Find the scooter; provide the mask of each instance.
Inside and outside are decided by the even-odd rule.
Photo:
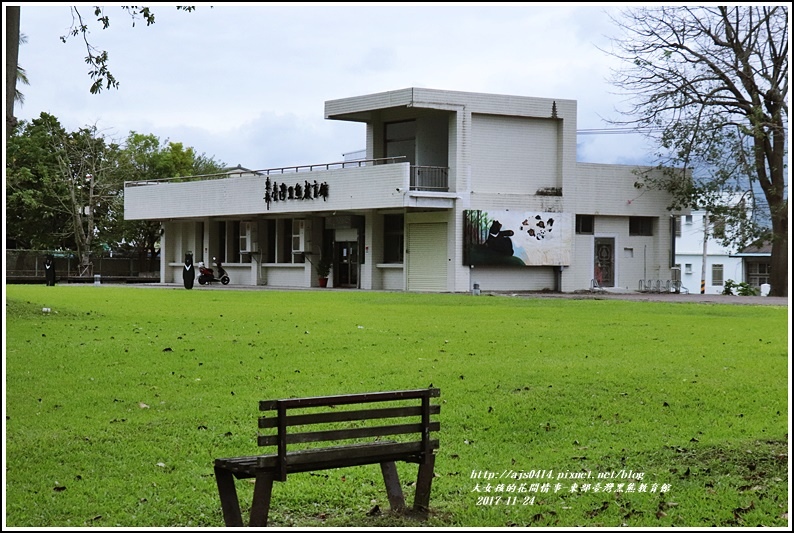
[[[219,277],[215,277],[213,269],[205,266],[203,262],[199,262],[198,265],[200,274],[198,278],[199,285],[211,284],[213,282],[220,282],[224,285],[229,285],[230,279],[225,270],[223,269],[221,261],[218,261],[214,256],[213,260],[217,266],[219,275]]]

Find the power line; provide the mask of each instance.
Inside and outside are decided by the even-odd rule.
[[[603,128],[581,129],[577,129],[577,135],[605,135],[628,134],[640,134],[655,133],[665,131],[661,128],[641,128],[620,127],[616,128]]]

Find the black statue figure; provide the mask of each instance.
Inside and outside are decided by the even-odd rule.
[[[44,261],[45,272],[46,286],[55,286],[56,280],[56,275],[53,255],[47,254]]]
[[[192,289],[195,279],[195,273],[193,265],[193,257],[192,253],[186,253],[185,260],[183,272],[183,277],[184,287],[187,289]]]

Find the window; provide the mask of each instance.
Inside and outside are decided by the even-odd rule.
[[[754,262],[747,262],[747,280],[750,285],[757,287],[759,287],[763,284],[769,284],[770,267],[770,263]]]
[[[653,217],[629,217],[629,236],[652,236],[653,234],[652,228],[653,228]]]
[[[276,262],[283,263],[292,263],[292,223],[291,219],[283,219],[277,221],[277,226],[279,227],[278,236],[278,241],[277,246],[279,250],[279,255]]]
[[[692,274],[692,264],[687,263],[686,265],[685,263],[685,273],[688,274]]]
[[[723,264],[713,264],[711,268],[712,275],[711,286],[723,286]]]
[[[239,252],[256,252],[258,249],[257,234],[257,223],[249,221],[239,222]]]
[[[594,215],[576,215],[576,234],[594,234]]]
[[[408,162],[412,165],[416,164],[416,120],[409,120],[407,121],[388,123],[384,125],[384,129],[385,157],[394,157],[405,156],[396,162]]]
[[[396,214],[394,215],[384,215],[383,258],[383,263],[403,263],[404,259],[404,214]]]
[[[239,248],[240,252],[245,252],[249,251],[250,235],[250,223],[238,223],[239,244]]]
[[[304,235],[305,223],[304,219],[291,219],[291,263],[305,263],[304,246]]]
[[[685,215],[684,220],[685,218],[685,222],[683,222],[687,225],[692,225],[693,221],[693,219],[692,215]]]
[[[304,242],[304,225],[305,221],[302,219],[279,219],[266,221],[266,231],[267,235],[266,244],[266,251],[264,255],[266,262],[287,263],[305,263],[305,257],[303,248]]]

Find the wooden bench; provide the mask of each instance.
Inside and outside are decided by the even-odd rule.
[[[267,455],[215,459],[214,468],[225,526],[238,527],[243,525],[234,479],[256,478],[249,522],[249,526],[266,526],[274,481],[286,481],[288,474],[379,463],[391,509],[398,512],[405,509],[405,502],[395,463],[401,461],[419,464],[413,510],[420,513],[427,511],[434,472],[435,451],[439,446],[438,440],[432,438],[431,432],[438,432],[441,424],[430,416],[440,414],[440,405],[431,403],[431,399],[441,396],[438,388],[259,401],[259,411],[270,412],[259,419],[258,445],[270,448]]]

